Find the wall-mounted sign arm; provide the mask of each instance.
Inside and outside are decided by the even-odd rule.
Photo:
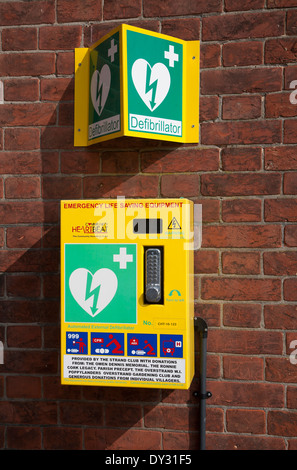
[[[122,136],[136,137],[170,141],[195,143],[199,141],[199,41],[186,41],[128,25],[122,24],[87,49],[75,49],[75,114],[74,145],[85,146]]]

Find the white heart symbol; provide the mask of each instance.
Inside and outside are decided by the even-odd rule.
[[[95,272],[93,276],[91,272],[84,268],[79,268],[73,271],[69,279],[69,285],[71,293],[76,301],[87,313],[93,317],[102,311],[112,300],[117,290],[118,284],[117,276],[115,274],[112,270],[105,268],[100,269]]]
[[[91,97],[93,105],[95,110],[100,117],[100,113],[101,114],[107,99],[109,93],[111,81],[111,74],[109,66],[106,64],[102,67],[101,71],[95,70],[92,76],[91,83]]]
[[[166,66],[162,63],[156,63],[152,68],[146,60],[140,58],[135,61],[132,67],[132,80],[139,95],[148,108],[152,111],[156,109],[164,100],[169,90],[171,81],[170,74]]]

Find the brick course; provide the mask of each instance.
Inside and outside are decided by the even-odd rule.
[[[57,0],[13,1],[3,0],[0,4],[0,80],[3,84],[4,100],[0,105],[0,336],[5,348],[5,364],[0,366],[0,449],[141,450],[199,450],[199,401],[192,394],[198,387],[198,336],[196,346],[197,374],[189,391],[80,387],[61,387],[59,364],[59,200],[63,198],[134,197],[188,197],[203,207],[203,247],[195,253],[195,313],[209,324],[207,386],[213,397],[207,401],[206,446],[209,450],[297,449],[297,365],[290,363],[290,343],[297,339],[297,197],[297,105],[290,101],[292,80],[297,80],[297,0],[204,0],[196,1],[122,0]],[[172,143],[140,139],[116,139],[84,149],[73,147],[74,47],[87,47],[122,22],[189,40],[201,39],[200,144],[176,146]]]

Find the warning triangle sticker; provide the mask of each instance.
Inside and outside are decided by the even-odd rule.
[[[168,227],[168,229],[175,230],[181,230],[181,228],[176,218],[174,216],[170,223]]]

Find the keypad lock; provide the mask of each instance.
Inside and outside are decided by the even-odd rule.
[[[162,254],[160,248],[148,248],[145,252],[145,299],[147,303],[158,303],[161,301],[162,291],[162,287],[161,285],[162,281],[161,277],[161,273],[162,265],[161,267],[162,259]]]

